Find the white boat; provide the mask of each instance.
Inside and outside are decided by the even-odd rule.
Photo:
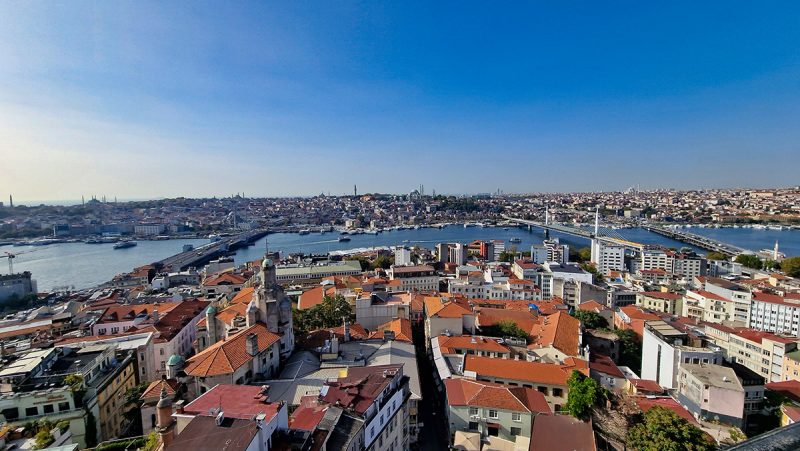
[[[303,229],[299,231],[299,235],[307,235],[311,233],[310,229]]]
[[[130,248],[135,246],[138,244],[134,241],[121,241],[113,246],[114,249],[121,249]]]

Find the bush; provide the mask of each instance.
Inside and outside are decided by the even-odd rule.
[[[140,437],[133,439],[116,441],[114,442],[101,444],[94,449],[97,451],[121,451],[129,449],[135,449],[144,447],[148,442],[148,437]]]

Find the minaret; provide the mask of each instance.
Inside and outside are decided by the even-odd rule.
[[[174,427],[172,415],[172,401],[168,396],[163,384],[163,382],[159,400],[157,404],[157,429],[162,443],[165,447],[172,443],[174,435]]]
[[[357,185],[354,184],[354,197],[357,197],[358,193],[357,195]]]
[[[9,205],[12,209],[14,207],[13,200],[13,199],[12,195],[9,195]]]
[[[549,225],[549,208],[550,207],[546,206],[545,215],[545,225]]]

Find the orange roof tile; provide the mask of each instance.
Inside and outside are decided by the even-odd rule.
[[[494,358],[471,355],[465,355],[464,371],[473,371],[479,376],[483,376],[545,384],[565,386],[573,368],[569,366],[546,363]]]
[[[253,359],[246,351],[246,340],[248,335],[255,333],[258,337],[258,348],[259,352],[270,347],[279,340],[279,336],[269,331],[264,324],[258,323],[248,328],[244,329],[228,339],[216,343],[192,357],[187,362],[186,373],[196,377],[205,377],[229,374]]]
[[[441,335],[437,338],[442,354],[456,354],[456,350],[461,350],[465,349],[470,350],[507,354],[511,353],[509,349],[499,343],[495,339],[476,336],[451,336]]]
[[[369,339],[383,339],[385,335],[385,331],[390,331],[394,333],[395,340],[404,341],[411,343],[414,341],[412,339],[411,324],[408,319],[401,318],[397,318],[378,326],[377,326],[373,332],[369,335]]]
[[[428,317],[455,318],[459,318],[466,314],[471,314],[472,312],[467,302],[458,298],[448,298],[436,296],[425,297],[425,309]]]
[[[461,379],[446,379],[445,382],[448,404],[454,406],[463,406],[492,408],[522,412],[551,414],[551,411],[543,394],[533,389],[521,387],[510,387],[498,384]]]

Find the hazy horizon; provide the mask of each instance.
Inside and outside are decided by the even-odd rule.
[[[210,197],[240,192],[259,197],[312,196],[321,193],[348,194],[357,183],[361,192],[407,192],[421,185],[441,193],[621,191],[631,186],[704,189],[743,185],[755,188],[796,185],[800,154],[800,29],[797,25],[800,3],[760,4],[723,2],[607,5],[593,3],[516,5],[499,8],[479,4],[407,2],[266,3],[50,2],[0,2],[0,201],[14,193],[19,203],[104,194],[121,198]]]

